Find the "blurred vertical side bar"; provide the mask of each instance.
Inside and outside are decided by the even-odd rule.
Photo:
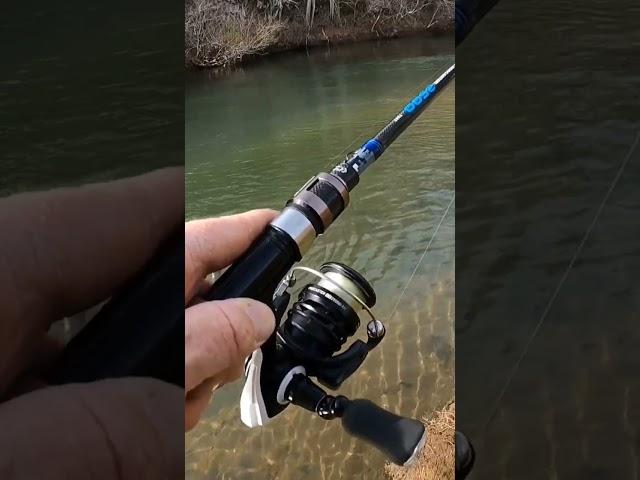
[[[577,5],[569,0],[543,0],[535,2],[501,1],[474,29],[469,6],[477,2],[457,1],[457,28],[464,41],[456,50],[456,331],[456,423],[473,442],[478,456],[469,480],[494,479],[537,480],[543,478],[573,479],[638,478],[640,466],[640,331],[637,327],[640,309],[640,251],[638,247],[640,199],[639,107],[640,63],[632,61],[640,44],[640,4],[633,0],[623,0],[614,7],[600,0],[586,0]]]
[[[455,26],[456,46],[462,42],[480,20],[497,4],[499,0],[456,0],[455,5]]]

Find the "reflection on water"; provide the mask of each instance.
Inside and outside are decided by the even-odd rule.
[[[181,134],[183,101],[182,73],[175,65],[183,58],[182,41],[176,23],[182,23],[179,9],[154,2],[153,9],[143,2],[127,5],[127,16],[118,15],[114,4],[102,6],[97,2],[91,5],[81,0],[69,0],[35,6],[28,2],[3,2],[0,18],[0,39],[3,67],[0,77],[0,146],[2,153],[0,168],[0,196],[26,190],[42,190],[62,186],[109,180],[134,175],[153,169],[182,163],[183,139]]]
[[[457,51],[460,88],[456,128],[457,164],[456,258],[457,272],[456,374],[457,421],[479,448],[473,479],[567,479],[637,478],[640,470],[638,447],[640,412],[640,338],[637,326],[640,296],[637,274],[640,264],[638,245],[638,182],[640,171],[640,151],[629,163],[578,258],[511,382],[507,381],[529,341],[633,141],[640,126],[639,104],[640,70],[636,58],[640,39],[640,4],[627,0],[615,5],[602,0],[586,0],[576,10],[576,2],[501,2]],[[508,382],[508,389],[501,399],[500,393]]]
[[[452,40],[417,39],[348,46],[331,51],[275,57],[213,82],[199,77],[188,83],[186,106],[187,216],[192,217],[221,214],[268,206],[278,208],[309,177],[337,162],[345,152],[382,127],[414,92],[438,76],[452,60]],[[388,325],[387,337],[340,391],[348,396],[369,398],[402,415],[423,416],[442,406],[453,397],[454,205],[450,209],[423,263],[417,264],[454,193],[454,88],[452,84],[366,175],[353,194],[351,206],[324,237],[319,239],[303,263],[316,267],[329,259],[350,264],[372,282],[379,298],[374,311]],[[339,423],[327,422],[292,406],[266,427],[251,430],[241,425],[238,406],[241,383],[236,383],[218,391],[201,424],[186,437],[186,473],[188,478],[299,479],[382,478],[383,457],[343,433]],[[397,311],[390,319],[394,305],[406,286]],[[417,266],[414,280],[407,285],[408,278]]]

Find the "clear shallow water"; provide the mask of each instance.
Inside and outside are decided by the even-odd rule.
[[[451,39],[407,39],[377,44],[359,44],[326,51],[276,56],[215,80],[199,74],[188,79],[186,103],[186,178],[187,216],[191,218],[239,212],[258,207],[281,208],[285,200],[312,175],[335,164],[343,155],[380,129],[412,95],[440,74],[453,60]],[[352,205],[305,258],[304,265],[316,267],[329,259],[346,263],[361,271],[373,284],[379,299],[374,311],[387,325],[388,333],[384,341],[340,391],[349,396],[369,398],[398,413],[420,417],[442,406],[453,397],[454,241],[454,205],[450,208],[424,262],[417,264],[454,193],[454,88],[452,84],[366,175],[352,195]],[[241,382],[218,391],[201,424],[186,437],[186,474],[189,479],[295,479],[382,478],[383,457],[343,433],[338,423],[326,422],[292,406],[265,428],[249,430],[240,423],[238,406]],[[405,286],[406,290],[394,316],[389,318]],[[414,279],[407,287],[409,277],[418,264]]]

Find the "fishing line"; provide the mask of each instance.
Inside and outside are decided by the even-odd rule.
[[[640,141],[640,131],[639,131],[629,151],[620,166],[602,201],[599,206],[594,217],[586,231],[575,252],[563,274],[557,286],[534,329],[528,339],[521,353],[505,383],[483,428],[485,435],[489,426],[495,417],[499,407],[514,378],[517,373],[522,362],[528,353],[529,349],[542,325],[546,319],[561,289],[595,226],[611,194],[614,190]]]
[[[402,299],[405,294],[408,287],[412,281],[418,269],[423,261],[426,257],[435,238],[455,199],[455,191],[450,201],[439,221],[433,233],[420,258],[408,280],[404,286],[397,300],[389,317],[388,318],[388,322],[392,319],[395,314],[398,307]]]

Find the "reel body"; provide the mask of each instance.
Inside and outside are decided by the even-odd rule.
[[[249,427],[265,425],[292,403],[306,409],[325,419],[342,418],[343,425],[348,432],[369,442],[384,452],[395,463],[402,465],[410,464],[426,440],[424,426],[418,421],[401,417],[386,411],[366,400],[350,400],[342,395],[332,396],[311,379],[334,391],[361,366],[369,352],[379,344],[386,332],[384,325],[370,312],[376,301],[374,289],[360,274],[348,266],[337,263],[324,263],[318,271],[303,267],[295,267],[276,290],[272,304],[278,324],[277,333],[248,359],[245,367],[246,379],[241,398],[241,420]],[[291,308],[287,311],[291,296],[288,289],[296,283],[295,271],[304,271],[315,275],[320,281],[304,285]],[[367,341],[356,340],[340,353],[349,338],[355,335],[360,325],[360,315],[367,313],[371,319],[367,325]]]
[[[375,293],[367,281],[354,270],[344,265],[336,263],[326,263],[319,269],[324,278],[317,284],[311,284],[304,287],[277,333],[276,346],[286,355],[305,368],[307,375],[316,378],[322,384],[331,389],[336,389],[359,368],[369,352],[383,340],[385,332],[383,324],[374,318],[370,310],[376,302]],[[343,346],[349,338],[355,334],[360,324],[358,312],[367,311],[372,318],[367,327],[368,341],[356,340],[342,353],[335,355]]]

